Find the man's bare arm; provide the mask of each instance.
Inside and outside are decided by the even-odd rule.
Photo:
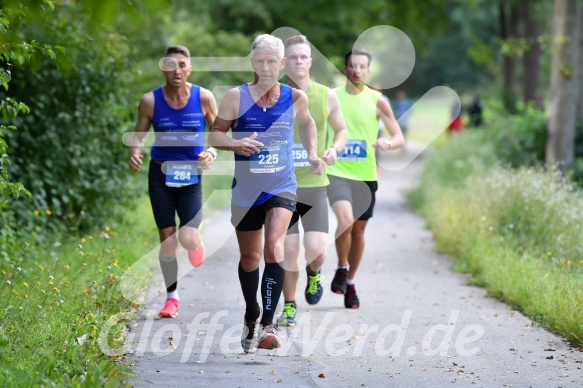
[[[218,114],[213,124],[209,137],[209,145],[220,150],[229,150],[243,156],[249,156],[252,154],[261,152],[256,148],[264,145],[255,140],[256,134],[250,136],[239,140],[235,140],[227,135],[227,132],[235,125],[238,118],[238,114],[240,95],[238,89],[233,88],[226,93],[218,109]]]
[[[201,104],[206,121],[210,129],[212,127],[217,116],[217,108],[216,101],[213,94],[207,89],[201,88],[200,91]],[[217,151],[212,147],[209,146],[206,151],[201,152],[198,157],[198,166],[203,169],[209,169],[217,155]]]
[[[292,92],[294,101],[295,121],[298,126],[298,132],[301,142],[308,154],[308,160],[311,166],[313,174],[320,175],[323,173],[324,163],[317,155],[317,128],[315,123],[308,110],[308,99],[305,93],[298,89],[292,89]]]
[[[139,172],[141,168],[143,159],[143,155],[142,153],[146,135],[150,128],[153,114],[155,101],[153,93],[149,92],[140,99],[138,110],[138,116],[135,127],[134,133],[130,141],[129,154],[129,166],[132,172]]]
[[[384,137],[380,137],[372,146],[379,149],[382,151],[399,148],[404,145],[404,138],[400,127],[394,115],[390,105],[384,98],[379,98],[377,105],[377,115],[388,130],[391,136],[390,140],[385,139]]]
[[[323,158],[327,165],[332,165],[337,161],[338,153],[345,147],[348,136],[348,132],[346,126],[340,107],[339,99],[333,90],[329,90],[327,100],[328,122],[334,133],[333,147],[325,150],[323,156]]]

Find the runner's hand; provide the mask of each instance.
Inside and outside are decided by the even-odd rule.
[[[129,163],[130,170],[134,172],[139,172],[141,168],[143,159],[143,155],[139,154],[134,154],[130,156]]]
[[[210,152],[204,151],[199,154],[198,159],[198,167],[204,170],[208,169],[212,166],[214,159],[214,157]]]
[[[236,153],[240,155],[248,157],[253,154],[260,153],[260,150],[256,147],[261,147],[264,145],[261,142],[254,140],[257,136],[257,134],[255,131],[251,136],[238,140],[233,140],[232,150]]]
[[[322,158],[326,164],[330,166],[335,164],[337,160],[338,154],[336,150],[336,148],[332,147],[325,150],[322,156]]]
[[[391,148],[391,144],[390,141],[382,137],[380,137],[372,146],[374,147],[372,148],[377,148],[381,151],[386,151],[390,149]]]
[[[325,164],[323,160],[315,156],[311,157],[309,157],[308,160],[309,161],[312,174],[317,175],[322,175],[325,167]]]

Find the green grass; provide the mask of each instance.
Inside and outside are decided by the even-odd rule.
[[[578,346],[583,346],[583,244],[581,238],[583,234],[583,194],[574,187],[572,183],[553,172],[530,168],[511,169],[497,165],[494,153],[494,145],[488,143],[480,132],[457,137],[429,157],[419,188],[410,195],[411,203],[425,215],[435,236],[437,249],[452,256],[456,269],[471,274],[470,282],[485,287],[489,293],[521,311],[543,326],[557,333]]]
[[[123,364],[120,357],[111,357],[104,354],[98,344],[98,339],[101,329],[106,321],[120,312],[135,310],[122,295],[119,288],[119,279],[124,269],[150,249],[157,244],[157,234],[151,218],[148,201],[141,201],[136,211],[129,213],[128,223],[114,227],[108,227],[80,237],[53,237],[50,242],[37,245],[32,234],[30,243],[23,243],[21,254],[0,265],[0,301],[0,386],[120,386],[128,375],[127,365]],[[112,347],[120,346],[125,322],[120,322],[110,330],[109,342]]]
[[[123,386],[130,374],[130,369],[120,355],[108,356],[100,347],[99,336],[107,320],[125,312],[134,312],[140,308],[124,298],[120,289],[123,272],[158,245],[158,235],[146,191],[146,170],[134,177],[141,180],[144,196],[136,202],[136,207],[128,210],[126,219],[122,223],[95,230],[82,236],[53,236],[49,242],[38,243],[32,233],[28,241],[21,244],[20,254],[7,261],[0,261],[0,386]],[[229,207],[231,180],[229,163],[218,166],[220,175],[209,174],[203,179],[205,198],[215,189],[221,189],[205,205],[206,217],[212,216],[212,212]],[[106,344],[113,349],[121,350],[127,321],[119,321],[109,332]],[[221,152],[218,161],[232,161],[232,153]],[[38,214],[51,222],[51,214]]]

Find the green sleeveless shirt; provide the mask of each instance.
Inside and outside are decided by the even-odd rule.
[[[377,141],[378,135],[377,102],[382,94],[367,87],[357,95],[352,95],[347,92],[345,86],[333,90],[338,96],[342,113],[347,126],[348,140],[346,147],[342,150],[336,163],[332,166],[327,166],[327,173],[334,176],[361,181],[377,181],[375,149],[371,146]]]

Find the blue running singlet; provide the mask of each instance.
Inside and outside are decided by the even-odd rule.
[[[162,87],[154,89],[155,104],[152,122],[156,137],[154,144],[151,150],[151,158],[156,161],[160,162],[173,161],[197,161],[199,154],[203,151],[204,141],[204,133],[206,125],[204,113],[202,109],[200,98],[200,87],[191,83],[191,91],[188,103],[182,109],[173,109],[166,101],[163,94]]]
[[[292,154],[294,139],[294,118],[292,88],[287,85],[280,83],[281,89],[280,97],[275,105],[265,109],[256,104],[251,94],[248,84],[244,84],[238,87],[240,93],[239,116],[237,124],[232,130],[233,139],[237,140],[251,136],[253,132],[257,132],[256,140],[264,144],[264,147],[260,147],[261,152],[247,157],[235,154],[235,176],[233,181],[232,204],[240,206],[248,206],[259,205],[265,202],[275,195],[286,192],[295,195],[297,187]]]

